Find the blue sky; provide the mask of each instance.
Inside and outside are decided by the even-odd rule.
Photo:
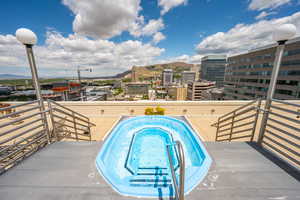
[[[163,62],[180,61],[192,63],[199,63],[203,55],[219,53],[230,55],[244,52],[256,47],[272,43],[271,33],[275,26],[284,23],[293,23],[300,31],[300,0],[294,0],[163,0],[41,0],[1,0],[0,18],[5,20],[0,20],[0,61],[1,73],[24,74],[29,74],[24,48],[14,39],[14,34],[17,29],[23,27],[33,30],[38,35],[38,43],[35,48],[41,76],[69,76],[78,67],[91,67],[95,70],[91,75],[95,76],[112,75],[129,69],[134,65],[144,65]]]

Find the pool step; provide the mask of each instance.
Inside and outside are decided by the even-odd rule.
[[[133,176],[129,181],[131,186],[140,187],[169,187],[171,184],[171,179],[167,176],[156,176],[150,175],[152,176],[142,175],[135,175],[137,176]]]
[[[168,174],[168,169],[166,168],[150,167],[149,168],[141,167],[142,168],[138,168],[138,170],[136,174],[137,175],[148,175],[163,176],[167,176]]]
[[[157,167],[141,167],[139,168],[138,168],[137,172],[134,176],[133,175],[129,181],[131,186],[136,187],[151,187],[158,188],[162,187],[164,188],[168,187],[172,187],[172,182],[168,172],[168,170],[167,168]]]

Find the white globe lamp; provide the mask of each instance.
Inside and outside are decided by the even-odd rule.
[[[278,42],[285,41],[286,41],[294,37],[296,34],[297,29],[296,29],[295,25],[291,24],[284,24],[277,27],[276,27],[273,33],[273,39]]]
[[[21,42],[22,44],[27,45],[35,45],[37,42],[37,37],[35,33],[28,29],[24,28],[21,28],[16,31],[16,36],[17,40]]]

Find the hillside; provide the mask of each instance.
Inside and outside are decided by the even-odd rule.
[[[27,76],[20,75],[8,74],[0,74],[0,78],[1,80],[16,79],[28,79],[31,77]]]
[[[163,70],[166,69],[172,69],[176,75],[183,71],[198,71],[199,69],[199,65],[189,64],[182,62],[173,62],[175,63],[159,64],[146,66],[142,66],[140,67],[136,66],[132,67],[132,78],[134,81],[138,81],[140,79],[149,79],[151,78],[160,76]]]

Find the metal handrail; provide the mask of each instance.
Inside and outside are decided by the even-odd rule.
[[[215,141],[231,141],[237,139],[247,138],[247,137],[251,138],[250,141],[253,141],[259,115],[261,104],[261,99],[257,99],[255,100],[250,102],[226,114],[219,117],[217,122],[211,125],[211,126],[215,126],[217,128],[216,133]],[[248,131],[251,131],[251,134],[247,135],[232,137],[234,134],[243,133],[243,134]],[[243,126],[245,129],[237,131],[233,131],[238,128],[242,128]],[[252,111],[256,112],[250,115],[247,113],[254,112]],[[253,117],[253,120],[250,121],[248,120]],[[227,136],[229,137],[224,138],[222,137]],[[248,126],[252,126],[251,128]],[[246,122],[243,121],[245,120]]]
[[[175,190],[175,196],[177,200],[184,200],[184,189],[185,171],[185,158],[183,149],[182,145],[180,141],[175,141],[173,144],[167,145],[167,149],[169,162],[172,176],[172,178]],[[179,160],[180,171],[179,174],[179,187],[178,189],[178,184],[175,172],[174,165],[171,155],[171,151],[170,147],[174,145],[176,145],[178,150]]]
[[[88,120],[89,118],[77,112],[62,105],[52,100],[48,99],[47,101],[54,104],[55,105],[65,109],[66,110],[67,110],[80,116]]]
[[[62,130],[58,130],[57,125],[66,130],[62,132],[67,132],[75,135],[76,140],[86,140],[78,137],[79,136],[88,136],[90,141],[91,141],[91,130],[90,130],[92,126],[96,126],[94,123],[90,122],[89,118],[77,112],[70,109],[51,100],[48,100],[48,106],[50,110],[50,114],[52,125],[52,133],[54,133],[56,140],[59,142],[60,138],[57,132]],[[83,131],[89,133],[87,134],[81,134],[80,131]],[[57,120],[57,119],[62,120],[67,123],[62,123]]]
[[[241,106],[238,108],[230,112],[219,117],[221,120],[224,116],[225,117],[238,111],[246,107],[255,103],[261,99],[256,99],[252,101],[242,106]]]

